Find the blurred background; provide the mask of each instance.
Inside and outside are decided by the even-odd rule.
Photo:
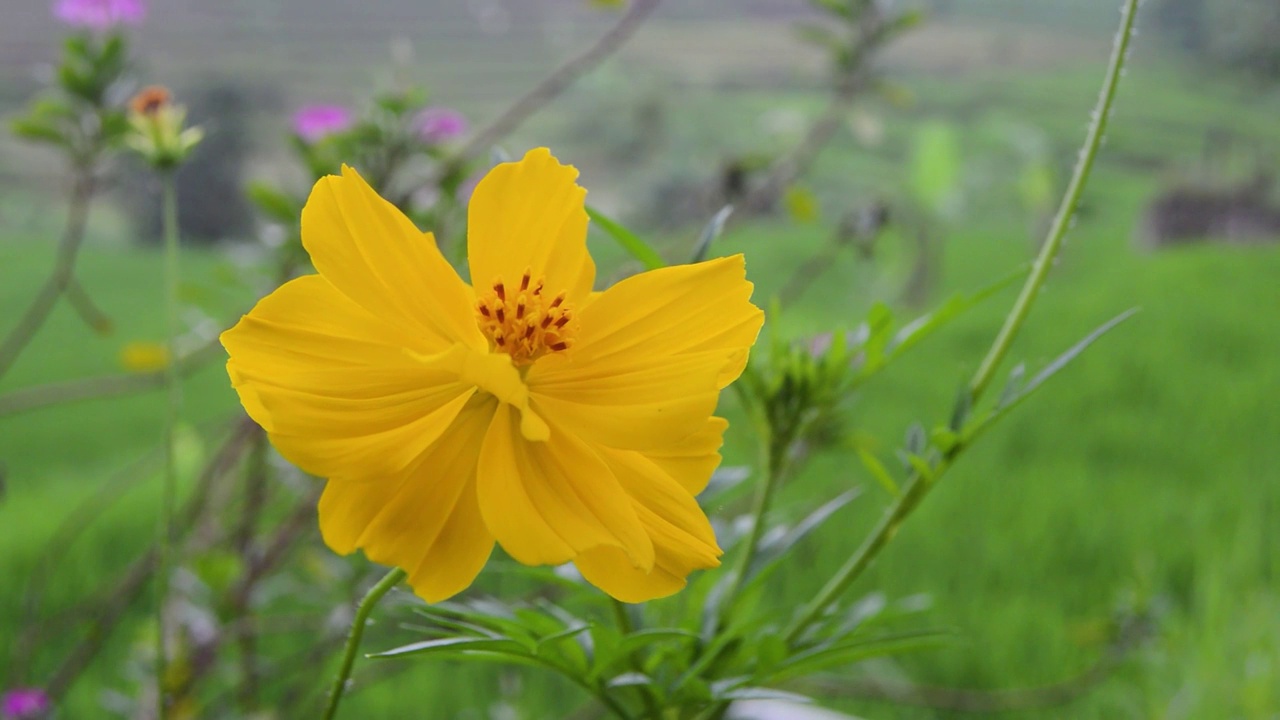
[[[1280,58],[1280,7],[1272,0],[1148,0],[1101,158],[1067,249],[1014,354],[1035,367],[1126,308],[1142,309],[969,454],[859,584],[858,592],[927,599],[929,621],[957,631],[948,646],[852,670],[847,710],[871,718],[953,718],[1009,709],[1013,718],[1280,718],[1280,362]],[[741,205],[714,252],[746,252],[758,304],[784,303],[773,329],[792,337],[855,326],[877,300],[907,316],[1000,279],[1032,256],[1062,193],[1092,109],[1117,19],[1116,0],[938,0],[916,3],[926,18],[875,56],[876,82],[837,114],[829,139],[804,173],[755,203],[764,171],[802,142],[830,103],[829,56],[808,30],[820,15],[801,0],[686,0],[664,3],[617,53],[499,143],[512,156],[541,144],[581,169],[592,202],[647,237],[669,258],[685,257],[706,221],[726,202]],[[304,185],[285,141],[296,109],[319,102],[359,107],[374,90],[413,82],[478,127],[611,27],[622,10],[577,0],[156,1],[134,37],[144,78],[170,86],[209,136],[183,174],[184,291],[190,327],[214,333],[262,289],[244,279],[264,223],[241,193],[246,181]],[[38,680],[72,646],[85,599],[121,572],[154,535],[155,482],[138,464],[160,440],[162,397],[147,393],[0,416],[0,650],[7,650],[30,620],[23,588],[43,583],[43,616],[64,617],[69,636],[48,635],[24,677]],[[127,348],[164,340],[154,188],[126,166],[94,206],[78,276],[113,326],[95,336],[63,305],[0,384],[0,396],[34,385],[129,369]],[[1007,290],[960,320],[868,388],[852,411],[858,436],[891,450],[912,422],[943,416],[990,341],[1013,295]],[[65,213],[66,168],[51,151],[1,134],[0,139],[0,331],[6,331],[47,275]],[[564,718],[554,683],[484,669],[418,664],[352,697],[353,717]],[[795,514],[853,485],[871,485],[845,522],[825,527],[772,591],[781,613],[808,598],[865,533],[883,501],[847,451],[822,456],[784,489],[778,512]],[[16,114],[39,88],[64,34],[43,0],[6,0],[0,12],[0,117]],[[132,682],[129,662],[145,612],[117,629],[68,697],[62,718],[108,717],[114,692]],[[217,361],[186,381],[184,417],[194,430],[212,428],[237,406]],[[626,257],[605,237],[591,239],[603,275],[627,273]],[[916,695],[884,699],[866,679],[910,680]],[[727,449],[726,465],[751,462],[749,437],[739,433]],[[326,552],[316,539],[296,560],[319,563]],[[76,541],[58,544],[76,507]],[[193,431],[189,463],[208,452]],[[712,510],[741,513],[745,495]]]

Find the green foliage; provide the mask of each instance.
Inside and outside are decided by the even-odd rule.
[[[859,329],[831,334],[825,348],[795,340],[842,324],[872,297],[838,268],[813,284],[812,301],[771,314],[770,344],[759,347],[737,405],[724,408],[739,430],[751,413],[793,463],[774,505],[754,518],[764,530],[739,579],[731,567],[699,576],[677,597],[641,608],[613,608],[572,577],[505,566],[457,601],[425,607],[415,601],[381,607],[371,635],[385,660],[356,681],[351,716],[396,716],[422,711],[421,696],[437,698],[430,711],[453,717],[494,698],[460,688],[497,686],[523,710],[560,717],[589,696],[639,718],[655,705],[679,708],[682,717],[717,717],[731,701],[758,699],[805,701],[822,696],[804,680],[882,671],[973,687],[1042,684],[1077,668],[1140,619],[1172,630],[1150,654],[1167,653],[1062,717],[1113,716],[1123,707],[1161,715],[1167,697],[1193,695],[1207,709],[1261,717],[1274,706],[1275,607],[1256,567],[1273,556],[1264,512],[1222,512],[1231,491],[1254,502],[1271,491],[1255,482],[1267,459],[1250,452],[1274,425],[1256,398],[1269,382],[1265,319],[1255,311],[1274,285],[1274,252],[1244,258],[1212,249],[1186,257],[1134,258],[1116,243],[1147,184],[1133,168],[1115,166],[1095,191],[1107,199],[1081,227],[1080,246],[1025,343],[1014,352],[1036,365],[1107,314],[1138,301],[1152,309],[1121,349],[1073,366],[1072,383],[1044,383],[1121,318],[1093,332],[1029,380],[1021,363],[995,405],[976,405],[962,389],[948,420],[929,431],[915,420],[947,407],[964,365],[974,363],[999,319],[994,303],[978,306],[1009,283],[955,298],[903,325],[888,304],[871,304]],[[788,638],[789,610],[812,598],[815,584],[847,558],[878,508],[855,483],[877,483],[896,501],[911,487],[895,474],[934,479],[950,452],[972,441],[1017,406],[1028,421],[991,434],[954,489],[941,490],[862,583],[878,590],[832,604],[796,638]],[[154,435],[148,407],[137,403],[98,417],[57,410],[2,427],[0,447],[29,465],[84,462],[65,453],[69,426],[110,419],[105,450],[125,454],[114,442],[141,447]],[[300,161],[314,172],[353,152],[368,152],[387,192],[414,187],[413,173],[390,152],[415,101],[407,95],[378,98],[363,125],[331,142],[297,147]],[[337,562],[312,539],[295,564],[263,592],[262,616],[273,620],[305,610],[341,617],[343,580],[357,586],[365,561]],[[49,614],[76,604],[120,559],[96,545],[143,541],[151,478],[144,473],[136,501],[105,512],[107,527],[60,561],[87,577],[59,577]],[[817,227],[735,227],[715,250],[748,252],[753,279],[765,297],[797,261],[818,252]],[[952,287],[978,287],[1022,247],[1022,225],[994,213],[959,231],[947,257]],[[732,522],[744,481],[768,482],[771,462],[723,467],[703,497],[732,560],[748,545]],[[944,141],[913,125],[898,128],[898,148],[933,145],[913,183],[919,197],[939,197],[970,129],[957,124]],[[231,592],[250,563],[215,547],[190,558],[192,624],[201,622],[207,597]],[[77,492],[27,483],[16,502],[33,534],[10,538],[15,576],[33,575],[41,519]],[[658,246],[607,218],[593,217],[619,247],[652,267],[689,253],[688,236]],[[77,374],[81,361],[51,351],[84,342],[55,322],[42,350],[56,361],[16,372],[19,382]],[[260,185],[249,192],[266,217],[293,230],[301,196]],[[116,646],[92,680],[119,688],[125,651]],[[727,208],[708,222],[691,255],[706,258],[724,227]],[[284,648],[306,650],[322,620],[311,614],[297,643],[267,641],[270,658]],[[215,374],[192,412],[225,400],[225,377]],[[1184,465],[1214,472],[1214,493],[1187,487]],[[747,463],[753,443],[737,431],[725,451],[729,463]],[[146,256],[93,253],[104,276]],[[933,710],[853,706],[869,716],[933,717]],[[458,165],[444,165],[436,178],[449,197],[466,177]],[[886,467],[879,437],[899,437],[902,471]],[[867,10],[872,3],[817,0],[835,16]],[[68,707],[87,716],[100,711],[96,697],[81,689]],[[195,273],[217,283],[218,266],[196,256]],[[281,472],[278,493],[307,487],[306,480]],[[393,689],[374,684],[386,667],[406,678]],[[1154,507],[1199,533],[1170,532]],[[229,662],[213,679],[233,687],[241,677]],[[1183,442],[1183,421],[1204,423],[1196,442]],[[138,300],[127,317],[145,322],[154,305]],[[227,316],[254,299],[243,282]],[[1001,186],[988,203],[1012,203],[1016,189]],[[234,624],[244,608],[218,606],[219,619]],[[270,684],[282,684],[287,664],[272,662]],[[429,228],[448,221],[434,207],[421,220]],[[268,691],[268,700],[303,714],[308,710]],[[145,288],[145,268],[127,286],[131,298]],[[0,603],[0,617],[18,617],[16,598]],[[231,707],[226,697],[199,697],[209,707]],[[911,594],[924,589],[938,600],[934,608]],[[1092,640],[1067,639],[1082,622]],[[1118,521],[1098,509],[1132,508]],[[1248,656],[1251,672],[1238,678],[1238,658]],[[185,648],[180,657],[196,662],[200,648]],[[1213,425],[1237,422],[1235,438]],[[419,161],[445,159],[410,148]],[[928,353],[906,353],[931,337]],[[314,677],[321,669],[313,658],[303,671]],[[1188,520],[1186,508],[1214,507]],[[1185,337],[1204,339],[1186,353]],[[1166,325],[1151,336],[1147,319]],[[539,672],[527,687],[512,681]],[[912,190],[911,173],[894,175]],[[74,464],[68,482],[86,474]],[[1032,391],[1048,396],[1026,406]]]
[[[605,232],[633,257],[641,262],[645,268],[650,270],[663,267],[667,264],[658,253],[651,248],[648,243],[620,223],[611,219],[594,208],[588,207],[586,212],[593,222]]]
[[[120,146],[128,132],[129,125],[118,98],[113,98],[126,83],[129,66],[128,47],[124,36],[118,33],[110,33],[103,37],[87,34],[72,35],[64,41],[62,57],[55,71],[53,85],[32,101],[26,113],[11,120],[11,129],[19,137],[29,141],[54,145],[69,155],[74,165],[83,166],[93,163],[101,152]]]
[[[923,124],[917,129],[911,157],[911,188],[916,201],[934,215],[943,217],[956,214],[960,198],[962,173],[960,148],[956,130],[945,123],[935,121]]]

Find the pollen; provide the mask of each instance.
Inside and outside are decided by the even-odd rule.
[[[476,306],[478,326],[490,341],[492,350],[509,354],[517,366],[529,365],[545,354],[564,351],[572,345],[572,336],[576,328],[573,313],[563,291],[551,297],[545,292],[543,278],[533,279],[531,270],[527,269],[516,284],[507,284],[500,278],[493,282],[490,289],[479,296]]]
[[[155,116],[162,109],[171,103],[171,94],[164,86],[152,85],[143,88],[130,101],[130,108],[135,114],[147,117]]]

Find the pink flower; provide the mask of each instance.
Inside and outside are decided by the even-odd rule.
[[[467,133],[469,126],[465,116],[456,110],[445,107],[432,107],[424,110],[417,116],[416,127],[419,134],[424,141],[434,144],[446,142],[457,138]]]
[[[140,25],[146,16],[146,7],[143,0],[57,0],[54,6],[54,15],[61,21],[71,26],[88,28],[97,31],[105,31],[120,25]]]
[[[302,107],[293,116],[293,128],[295,133],[307,143],[314,143],[330,135],[344,131],[351,127],[354,122],[354,115],[348,108],[337,105],[316,104]]]
[[[43,690],[36,688],[17,688],[6,692],[0,698],[0,717],[4,720],[25,720],[29,718],[36,718],[49,709],[49,698]]]

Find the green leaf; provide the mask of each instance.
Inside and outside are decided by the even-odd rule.
[[[731,490],[740,485],[752,475],[752,469],[748,466],[721,466],[714,471],[703,493],[711,495]]]
[[[537,643],[534,649],[536,653],[541,653],[544,647],[551,645],[565,639],[572,638],[590,629],[589,624],[576,627],[572,627],[537,639]]]
[[[856,447],[855,451],[859,459],[872,476],[891,496],[896,497],[900,494],[899,486],[882,462],[868,449],[863,447]]]
[[[697,263],[705,260],[711,245],[723,231],[726,222],[733,211],[733,205],[724,205],[711,219],[704,227],[695,246],[690,262]]]
[[[825,10],[833,14],[843,18],[850,18],[853,12],[851,4],[846,0],[809,0],[817,8]]]
[[[653,684],[651,678],[643,673],[635,672],[628,672],[610,679],[606,684],[607,687],[613,688],[643,686],[647,686]]]
[[[843,493],[818,507],[801,521],[775,541],[763,544],[759,547],[755,560],[757,566],[762,566],[776,558],[783,556],[793,547],[828,520],[838,511],[862,494],[860,489],[854,488]]]
[[[805,23],[796,28],[797,33],[803,41],[820,46],[828,51],[838,51],[843,49],[850,43],[845,37],[835,32],[830,28],[824,25],[815,23]]]
[[[888,634],[870,638],[861,638],[847,642],[826,643],[795,655],[775,671],[761,679],[768,682],[778,682],[797,677],[815,674],[832,668],[851,664],[873,658],[906,653],[941,646],[952,633],[936,630],[915,630]]]
[[[782,199],[784,207],[792,221],[801,224],[808,224],[817,221],[821,213],[821,208],[819,200],[811,190],[801,185],[793,184],[786,189]]]
[[[935,310],[914,320],[901,328],[894,336],[889,346],[889,360],[893,360],[922,340],[968,310],[1025,277],[1028,265],[1024,264],[993,283],[969,295],[960,294],[951,297]]]
[[[712,689],[717,700],[745,701],[752,700],[765,700],[782,701],[801,704],[811,704],[812,700],[808,697],[803,695],[770,688],[748,686],[738,687],[722,692],[715,692],[714,683]]]
[[[954,210],[959,199],[961,172],[961,155],[959,139],[953,127],[939,121],[923,123],[916,133],[911,159],[911,189],[918,202],[931,211],[940,215],[946,215]]]
[[[50,143],[57,145],[66,146],[70,143],[62,131],[56,126],[34,117],[16,118],[11,124],[11,130],[18,137],[29,141]]]
[[[245,190],[249,198],[265,216],[276,222],[289,226],[296,225],[299,221],[301,209],[293,198],[263,182],[251,182]]]
[[[482,651],[492,653],[518,655],[527,655],[526,649],[518,643],[507,638],[494,639],[482,638],[455,638],[429,640],[413,643],[382,652],[370,654],[366,657],[382,659],[386,658],[413,657],[429,655],[461,655],[467,652]]]
[[[609,235],[624,249],[643,264],[647,270],[651,270],[665,267],[666,263],[659,254],[643,240],[622,225],[602,214],[591,206],[587,206],[586,210],[592,221]]]
[[[1014,384],[1021,379],[1023,373],[1016,367],[998,405],[986,414],[966,427],[963,434],[964,443],[971,442],[1027,399],[1047,381],[1062,370],[1105,334],[1137,313],[1139,309],[1133,308],[1122,313],[1096,329],[1048,364],[1020,389]]]

